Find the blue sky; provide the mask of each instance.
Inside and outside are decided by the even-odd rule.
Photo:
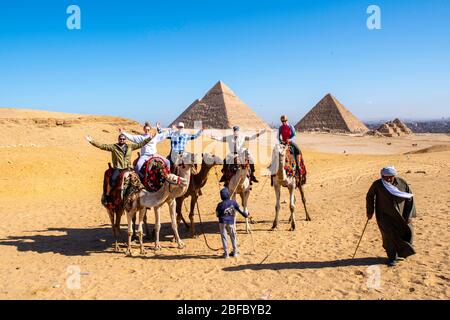
[[[194,100],[203,96],[218,80],[222,80],[245,102],[267,122],[277,121],[280,113],[286,113],[296,122],[328,92],[332,93],[357,116],[364,120],[399,117],[416,119],[450,117],[450,0],[398,0],[394,1],[334,0],[300,0],[156,1],[94,1],[80,0],[28,1],[1,1],[0,8],[0,107],[32,108],[77,113],[119,115],[142,121],[147,119],[168,124]],[[66,26],[66,7],[76,3],[81,9],[81,30],[68,30]],[[370,30],[366,27],[367,7],[376,3],[381,9],[382,30]]]

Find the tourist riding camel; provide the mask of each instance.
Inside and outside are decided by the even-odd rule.
[[[288,118],[285,114],[280,117],[282,124],[279,128],[278,133],[278,138],[280,142],[280,143],[289,145],[293,148],[294,152],[294,156],[297,167],[297,170],[301,169],[300,168],[298,161],[298,157],[301,153],[300,149],[299,148],[295,142],[296,131],[294,127],[290,124],[288,122]]]
[[[225,182],[227,178],[226,176],[227,172],[227,165],[234,164],[234,160],[237,155],[245,154],[250,164],[250,181],[258,183],[259,182],[254,175],[255,171],[255,167],[253,159],[251,154],[248,149],[244,146],[246,141],[251,141],[256,139],[262,134],[266,131],[265,129],[252,136],[241,136],[239,126],[233,126],[233,134],[228,136],[218,137],[211,135],[211,139],[218,141],[224,142],[228,142],[229,148],[229,153],[224,161],[222,171],[223,175],[220,182]]]
[[[393,167],[386,167],[381,170],[381,179],[376,180],[371,186],[366,197],[367,218],[371,219],[375,211],[377,223],[381,232],[383,245],[388,257],[387,265],[392,266],[396,265],[397,260],[403,259],[416,253],[413,245],[413,237],[412,218],[416,217],[416,210],[412,191],[408,183],[397,176],[397,170]]]
[[[291,214],[289,219],[290,225],[291,223],[290,231],[294,231],[296,227],[295,214],[295,197],[294,193],[296,188],[299,188],[304,206],[305,206],[306,220],[311,222],[311,219],[306,208],[306,199],[301,185],[306,181],[306,169],[302,161],[302,167],[298,170],[293,170],[297,166],[290,148],[287,144],[281,143],[275,145],[272,154],[272,161],[269,170],[271,174],[271,183],[274,188],[276,197],[275,214],[275,218],[272,226],[272,230],[277,230],[279,220],[281,189],[281,187],[286,187],[289,191],[289,205]]]
[[[118,136],[118,143],[114,144],[102,144],[95,141],[89,135],[85,137],[88,142],[99,149],[111,152],[112,160],[112,173],[106,191],[102,198],[102,202],[105,206],[109,199],[109,192],[114,186],[119,175],[121,171],[132,168],[131,159],[132,151],[141,148],[151,141],[152,137],[147,138],[138,143],[130,144],[126,144],[126,137],[123,133]]]
[[[150,134],[152,128],[149,122],[145,122],[143,129],[144,133],[140,135],[132,135],[126,132],[121,127],[119,130],[128,140],[134,143],[139,143],[148,138],[153,137],[153,139],[148,143],[141,148],[140,156],[136,163],[134,168],[142,180],[144,176],[141,170],[143,166],[147,160],[154,156],[159,156],[157,152],[157,144],[167,138],[167,136],[173,131],[171,130],[164,132],[161,129],[159,121],[156,125],[157,133],[154,137]],[[167,159],[166,163],[169,168],[170,166],[169,162]]]
[[[195,134],[188,134],[183,132],[185,126],[183,122],[179,122],[176,127],[177,130],[171,131],[167,134],[166,138],[171,140],[171,150],[169,155],[167,158],[170,163],[172,171],[173,169],[173,165],[176,161],[175,160],[180,157],[183,157],[185,150],[186,143],[191,140],[196,139],[203,134],[203,129],[201,129]]]

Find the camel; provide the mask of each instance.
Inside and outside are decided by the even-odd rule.
[[[249,214],[248,207],[248,201],[251,189],[250,180],[248,176],[249,172],[249,164],[245,161],[239,161],[240,164],[238,169],[236,172],[231,178],[227,185],[228,188],[231,194],[231,198],[236,201],[236,195],[239,194],[242,202],[243,210],[246,214]],[[246,233],[250,233],[250,229],[249,222],[256,223],[250,216],[246,220]],[[242,159],[241,154],[237,158]]]
[[[133,180],[132,184],[139,186],[140,191],[130,195],[125,200],[124,208],[127,213],[128,231],[127,249],[126,254],[131,256],[131,238],[133,234],[133,220],[135,217],[137,212],[139,212],[138,219],[138,226],[137,235],[139,239],[140,249],[140,254],[145,254],[145,250],[143,244],[143,225],[146,212],[148,208],[155,208],[156,225],[160,225],[159,220],[159,209],[167,200],[171,193],[171,188],[187,188],[188,184],[188,180],[182,177],[177,176],[173,174],[169,174],[160,190],[153,192],[148,192],[142,184],[139,178],[135,172],[129,172],[124,178],[124,182],[127,178]],[[175,214],[171,214],[172,223],[172,227],[176,230]],[[159,243],[155,243],[155,248],[160,248]],[[178,236],[177,240],[181,241]]]
[[[201,170],[196,174],[191,177],[188,189],[182,196],[176,198],[176,202],[177,222],[183,221],[187,229],[190,229],[192,234],[192,238],[196,237],[194,221],[194,210],[197,203],[198,198],[201,194],[201,188],[206,184],[208,177],[209,171],[216,165],[221,164],[223,160],[213,155],[207,154],[202,154],[202,163]],[[190,222],[190,227],[186,222],[182,214],[182,207],[184,200],[189,197],[191,197],[189,218]]]
[[[276,144],[273,150],[271,167],[270,165],[269,169],[272,175],[272,181],[276,196],[275,217],[271,230],[277,230],[279,220],[280,202],[281,187],[287,187],[289,191],[290,214],[289,222],[291,225],[289,231],[294,231],[296,227],[295,216],[295,197],[294,193],[296,188],[299,187],[301,192],[302,198],[305,204],[303,192],[295,177],[293,176],[288,176],[284,168],[286,163],[286,156],[287,146],[283,144]],[[307,222],[311,220],[305,206],[306,218]]]
[[[194,155],[186,152],[183,156],[175,161],[176,165],[176,174],[185,180],[186,180],[186,184],[174,186],[169,187],[169,194],[165,201],[160,205],[154,208],[155,214],[155,227],[154,231],[155,235],[155,250],[160,250],[161,248],[159,240],[160,226],[161,228],[160,219],[160,209],[164,203],[168,203],[172,225],[172,229],[179,249],[181,249],[185,246],[180,237],[178,231],[178,227],[176,219],[176,198],[183,196],[187,192],[189,184],[190,184],[192,168],[194,164]]]

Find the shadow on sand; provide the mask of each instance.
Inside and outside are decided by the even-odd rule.
[[[334,268],[339,267],[362,266],[367,266],[380,264],[384,264],[387,260],[385,258],[377,257],[364,257],[366,258],[344,259],[340,260],[324,261],[312,261],[308,262],[304,261],[298,262],[280,262],[276,263],[254,264],[250,264],[227,267],[223,268],[224,271],[231,271],[254,270],[274,270],[297,269],[311,269]]]
[[[67,256],[85,256],[94,253],[98,253],[113,252],[113,239],[112,230],[110,225],[102,225],[104,226],[93,228],[50,228],[43,230],[35,230],[25,232],[31,235],[11,236],[0,240],[0,246],[16,246],[17,250],[23,252],[30,251],[40,253],[56,253]],[[160,242],[172,242],[173,234],[170,223],[164,223],[161,225],[160,238]],[[203,227],[205,234],[211,233],[216,235],[218,232],[217,222],[204,222]],[[180,225],[179,230],[181,238],[184,239],[190,237],[190,232],[184,226]],[[122,224],[122,241],[126,241],[126,229]],[[144,239],[146,245],[153,244],[153,240]],[[196,230],[199,236],[201,231],[200,227],[196,224]],[[154,225],[149,225],[151,233]],[[62,233],[60,234],[47,234],[49,233]]]

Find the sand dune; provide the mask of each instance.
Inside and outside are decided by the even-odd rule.
[[[239,218],[237,225],[241,256],[235,259],[219,259],[219,253],[207,249],[202,236],[192,240],[183,226],[179,228],[187,248],[178,250],[172,240],[167,207],[162,210],[162,250],[154,253],[151,242],[146,242],[147,256],[139,256],[137,244],[132,258],[112,251],[112,236],[107,215],[100,203],[102,176],[111,155],[89,145],[83,138],[86,133],[103,142],[115,142],[119,126],[140,132],[140,125],[133,121],[112,117],[54,114],[31,110],[0,109],[0,134],[7,138],[0,142],[0,164],[2,171],[0,193],[0,211],[2,218],[0,229],[0,298],[5,299],[268,299],[446,299],[450,297],[449,237],[450,191],[450,151],[403,155],[403,153],[437,145],[450,145],[450,137],[443,135],[415,135],[405,138],[356,137],[320,134],[300,134],[297,141],[303,149],[309,174],[305,189],[313,222],[306,222],[300,200],[297,204],[298,229],[289,233],[287,222],[289,209],[287,203],[282,204],[281,224],[278,232],[269,231],[274,215],[275,197],[268,181],[262,176],[251,194],[250,211],[259,223],[253,226],[253,236],[244,233],[243,219]],[[415,220],[415,242],[418,254],[391,269],[385,266],[380,234],[374,220],[370,222],[355,260],[350,259],[365,221],[365,193],[383,165],[394,164],[411,185],[416,196],[418,216]],[[212,171],[199,203],[206,237],[212,247],[220,247],[217,223],[213,211],[218,200],[218,169]],[[67,125],[48,126],[29,121],[34,118],[47,119],[83,119]],[[80,271],[80,288],[70,286],[72,275]],[[380,273],[380,286],[367,286],[375,273]],[[168,140],[159,146],[160,154],[167,155],[169,147]],[[207,138],[203,147],[215,150]],[[263,169],[267,163],[265,158],[258,168]],[[282,199],[287,200],[287,191],[283,190]],[[151,212],[148,221],[155,221]],[[217,149],[224,147],[218,142]]]

